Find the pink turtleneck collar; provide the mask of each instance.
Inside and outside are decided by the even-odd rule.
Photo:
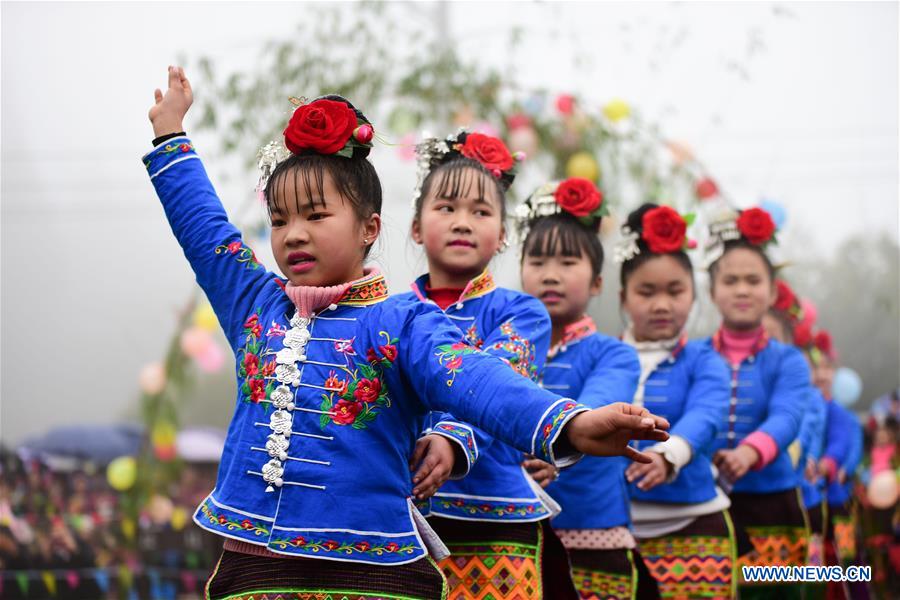
[[[749,356],[759,351],[765,344],[765,332],[762,326],[749,331],[741,331],[729,329],[723,325],[717,334],[717,338],[719,346],[718,350],[726,359],[729,364],[738,365]]]
[[[320,310],[330,305],[339,302],[353,285],[361,283],[370,278],[381,275],[376,267],[365,268],[363,278],[331,286],[298,286],[289,282],[285,285],[285,292],[295,305],[301,317],[308,317]]]

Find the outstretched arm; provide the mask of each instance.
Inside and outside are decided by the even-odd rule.
[[[191,86],[182,67],[168,66],[168,87],[164,94],[158,87],[154,92],[154,104],[149,111],[149,118],[154,130],[154,138],[183,131],[183,120],[193,101],[193,94]]]

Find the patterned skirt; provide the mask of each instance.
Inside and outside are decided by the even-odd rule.
[[[646,567],[657,581],[661,598],[710,598],[725,599],[734,597],[735,591],[734,566],[736,547],[731,520],[727,510],[699,517],[682,529],[661,537],[638,540]]]
[[[826,543],[831,545],[837,564],[845,566],[853,564],[857,554],[856,536],[857,532],[857,510],[854,502],[850,501],[845,504],[828,506],[830,526],[827,528]]]
[[[403,565],[388,566],[305,558],[291,558],[277,559],[225,550],[205,587],[205,600],[446,600],[446,583],[435,563],[428,557]]]
[[[569,549],[572,568],[572,575],[580,600],[619,600],[646,599],[650,600],[659,598],[657,584],[646,568],[640,554],[635,550],[624,549],[592,550]]]
[[[448,583],[449,600],[531,600],[576,598],[568,572],[568,560],[561,545],[544,522],[516,523],[464,521],[431,516],[428,521],[451,552],[451,556],[438,563]]]
[[[745,566],[803,566],[807,563],[809,528],[799,489],[792,489],[768,494],[732,493],[730,512],[734,525],[739,555],[736,565],[736,575],[740,587],[765,587],[770,590],[785,588],[796,588],[797,586],[775,586],[767,584],[748,583],[743,578],[741,569]]]

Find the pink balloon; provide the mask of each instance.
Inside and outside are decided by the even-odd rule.
[[[481,121],[474,124],[471,131],[494,137],[499,137],[499,133],[497,129],[490,123],[483,121]]]
[[[809,323],[810,327],[814,326],[818,315],[816,306],[810,300],[804,299],[800,302],[803,315],[803,323]]]
[[[225,362],[225,354],[219,345],[215,342],[211,342],[204,352],[194,358],[197,365],[200,370],[206,373],[212,373],[220,371]]]
[[[397,152],[402,161],[411,161],[415,159],[415,149],[416,137],[414,133],[407,133],[400,138],[397,148]]]
[[[206,352],[208,348],[213,342],[212,337],[209,332],[197,326],[193,326],[185,330],[182,334],[180,340],[181,350],[188,356],[195,359]]]

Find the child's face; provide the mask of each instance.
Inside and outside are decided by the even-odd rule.
[[[783,343],[790,344],[791,342],[781,322],[776,318],[767,312],[763,318],[762,325],[769,337]]]
[[[583,251],[580,257],[557,254],[545,256],[525,256],[521,269],[522,288],[525,292],[539,299],[545,305],[554,325],[564,325],[574,322],[585,314],[591,297],[600,293],[602,286],[602,276],[594,277],[591,261]]]
[[[740,330],[752,329],[761,325],[764,316],[775,300],[776,291],[763,260],[756,252],[745,248],[736,248],[729,251],[719,259],[711,292],[713,300],[723,318],[724,324],[730,328]]]
[[[678,261],[670,256],[660,255],[648,260],[635,269],[629,276],[621,297],[623,307],[633,323],[633,332],[637,341],[653,341],[673,338],[682,331],[688,319],[693,302],[693,287],[691,276]]]
[[[306,190],[306,177],[286,174],[278,187],[278,197],[273,199],[271,213],[272,226],[271,235],[272,252],[279,268],[293,285],[326,286],[339,284],[361,277],[366,246],[374,243],[380,229],[380,217],[375,213],[367,221],[360,221],[350,202],[342,197],[329,173],[324,171],[322,190],[325,198],[319,198],[317,190]],[[310,197],[315,199],[314,204],[309,202]]]
[[[436,182],[423,201],[420,217],[413,221],[411,232],[414,242],[423,245],[429,264],[429,271],[467,279],[474,278],[484,270],[500,247],[505,235],[502,219],[501,198],[496,185],[488,176],[473,169],[465,169],[459,195],[453,196],[441,196],[440,182]],[[477,178],[482,178],[480,184]]]

